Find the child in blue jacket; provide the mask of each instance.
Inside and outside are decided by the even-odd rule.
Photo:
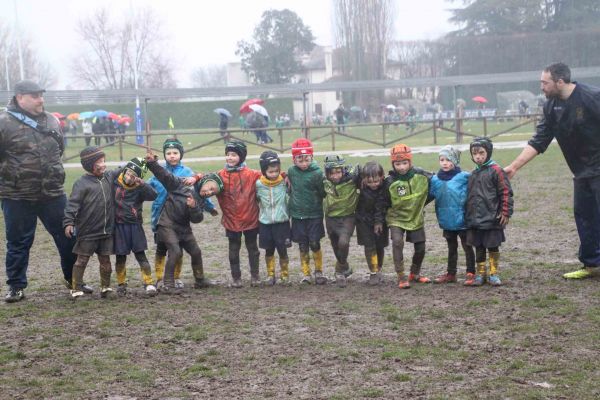
[[[473,285],[475,276],[475,256],[473,247],[466,244],[467,234],[465,219],[465,207],[467,195],[469,173],[460,170],[460,152],[448,144],[439,153],[440,170],[433,176],[430,186],[430,198],[435,200],[435,210],[439,225],[443,230],[443,236],[446,240],[448,245],[447,273],[435,278],[433,283],[451,283],[456,282],[456,278],[458,254],[458,237],[465,253],[467,272],[464,284],[468,286]]]
[[[177,138],[167,138],[163,145],[163,154],[166,162],[165,169],[175,176],[184,178],[196,175],[189,167],[183,165],[181,161],[184,154],[183,144]],[[156,234],[157,230],[157,226],[161,211],[168,195],[167,191],[161,183],[156,177],[152,177],[147,183],[157,192],[157,196],[152,205],[151,212],[151,223],[152,231]],[[163,280],[167,251],[166,247],[164,243],[156,242],[155,269],[157,288],[160,289],[163,284]],[[176,261],[175,270],[175,287],[179,289],[183,288],[183,283],[180,278],[182,267],[182,258]],[[218,214],[214,205],[207,197],[204,204],[204,209],[214,216]]]

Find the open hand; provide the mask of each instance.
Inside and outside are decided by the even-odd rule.
[[[499,217],[499,222],[501,226],[505,227],[509,222],[509,217],[505,215],[501,214]]]

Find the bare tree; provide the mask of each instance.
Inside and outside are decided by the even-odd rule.
[[[194,69],[191,75],[191,79],[193,87],[219,87],[227,85],[227,72],[226,65],[217,65],[213,64],[200,67]]]
[[[11,30],[8,24],[0,20],[0,90],[7,90],[7,70],[11,88],[20,78],[18,51],[16,45],[12,39]],[[50,87],[56,83],[56,75],[54,70],[51,65],[39,57],[26,35],[21,35],[21,46],[25,79],[32,79],[38,82],[43,87]]]
[[[166,40],[162,33],[162,22],[150,7],[135,12],[129,20],[123,21],[115,20],[106,8],[99,9],[89,16],[80,20],[77,25],[77,32],[89,48],[81,52],[72,62],[72,72],[76,80],[85,85],[94,88],[106,88],[113,89],[132,88],[135,84],[135,76],[137,72],[139,87],[175,87],[176,83],[173,74],[173,66],[165,52]]]
[[[358,80],[384,79],[388,54],[388,46],[392,37],[395,12],[393,0],[333,0],[336,46],[342,49],[341,56],[342,69],[345,79]],[[360,102],[364,103],[365,99]]]

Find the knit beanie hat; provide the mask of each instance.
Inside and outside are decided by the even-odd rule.
[[[274,165],[280,166],[280,160],[276,152],[270,151],[265,151],[260,155],[259,162],[260,168],[263,175],[265,175],[268,167]]]
[[[104,157],[105,157],[105,153],[103,152],[101,148],[94,146],[89,146],[85,148],[80,152],[80,159],[82,166],[87,172],[92,173],[95,162]]]
[[[292,154],[293,158],[302,155],[313,155],[313,146],[311,141],[304,138],[300,138],[292,143]]]
[[[244,142],[236,140],[227,143],[225,147],[225,155],[229,152],[233,152],[237,154],[239,156],[240,160],[240,164],[244,162],[246,158],[247,154],[247,148]]]
[[[180,159],[182,159],[184,154],[184,150],[183,145],[177,138],[167,138],[164,143],[163,146],[163,155],[166,159],[166,150],[176,148],[180,153]]]
[[[206,182],[211,181],[215,183],[216,183],[219,193],[223,191],[224,187],[224,184],[221,178],[218,174],[214,173],[210,173],[206,175],[195,185],[197,185],[196,189],[199,191]]]
[[[132,159],[128,162],[124,168],[124,170],[129,170],[133,172],[137,177],[142,178],[147,171],[147,167],[145,163],[145,161],[138,157]]]
[[[391,150],[391,159],[392,163],[396,161],[402,161],[407,160],[412,162],[413,157],[412,154],[412,149],[408,146],[404,144],[396,144]]]
[[[460,163],[460,151],[452,146],[450,145],[446,145],[440,150],[439,155],[439,156],[443,156],[447,159],[454,164],[455,167],[458,167]]]

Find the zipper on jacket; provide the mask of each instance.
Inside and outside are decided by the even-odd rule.
[[[104,186],[102,183],[103,178],[104,180],[104,175],[99,181],[101,188],[103,196],[104,202],[104,224],[103,231],[104,229],[104,234],[106,234],[107,216],[106,201],[106,195],[104,191]]]

